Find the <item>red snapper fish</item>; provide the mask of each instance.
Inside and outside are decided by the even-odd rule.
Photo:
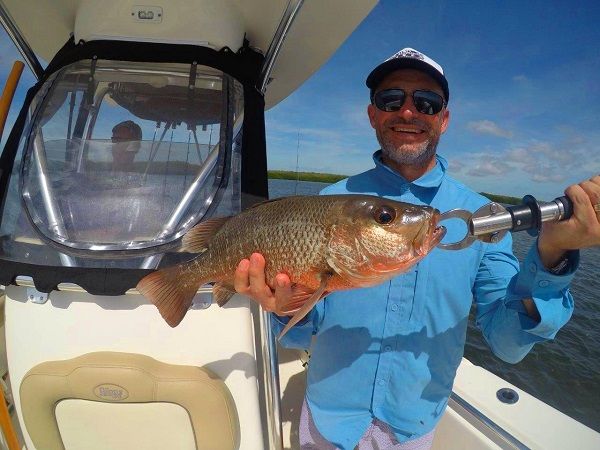
[[[221,307],[234,295],[233,278],[239,262],[256,252],[263,255],[266,261],[265,274],[268,283],[272,288],[276,274],[285,273],[291,278],[293,295],[289,304],[284,306],[285,311],[294,314],[280,336],[284,334],[313,308],[316,303],[330,292],[377,285],[405,271],[420,260],[439,244],[445,233],[445,228],[438,225],[440,214],[438,210],[428,206],[420,206],[369,195],[317,195],[285,197],[261,203],[234,216],[207,220],[193,227],[182,239],[182,250],[200,254],[189,262],[158,270],[143,278],[136,288],[155,305],[162,316],[171,327],[177,326],[186,314],[199,287],[213,281],[213,297]]]

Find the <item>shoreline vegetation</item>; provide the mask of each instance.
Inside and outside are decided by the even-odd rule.
[[[334,183],[348,177],[345,175],[339,175],[326,173],[304,172],[287,171],[277,170],[268,170],[268,179],[279,179],[292,180],[316,182],[329,183]]]
[[[301,172],[277,170],[268,170],[268,179],[278,179],[293,180],[328,183],[333,183],[348,177],[345,175],[341,175],[325,173],[305,172]],[[481,192],[479,193],[492,201],[505,204],[516,205],[521,203],[521,199],[516,197]]]

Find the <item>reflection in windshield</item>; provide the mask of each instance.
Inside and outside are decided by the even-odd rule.
[[[189,66],[171,64],[97,63],[90,77],[90,63],[83,61],[63,69],[41,105],[34,128],[37,132],[25,156],[23,194],[30,216],[40,231],[50,239],[75,248],[126,249],[146,247],[174,239],[197,221],[210,205],[225,169],[226,152],[231,151],[231,141],[227,132],[242,115],[242,86],[213,69],[197,70],[195,83],[190,90]]]

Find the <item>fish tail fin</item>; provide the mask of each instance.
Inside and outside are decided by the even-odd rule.
[[[185,264],[159,270],[148,275],[141,280],[137,286],[138,291],[155,305],[162,316],[169,326],[176,327],[181,321],[187,312],[199,287],[205,283],[201,281],[195,282],[186,282],[181,275],[185,268]]]

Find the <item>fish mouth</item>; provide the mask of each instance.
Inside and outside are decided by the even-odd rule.
[[[432,248],[437,246],[441,241],[444,237],[447,231],[446,227],[440,225],[435,227],[431,235],[430,246]]]
[[[424,256],[439,244],[444,237],[447,230],[444,226],[438,225],[441,215],[439,210],[435,209],[430,220],[424,223],[414,242],[414,247],[417,255]]]

